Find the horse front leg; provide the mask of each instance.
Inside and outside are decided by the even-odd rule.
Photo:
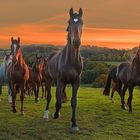
[[[132,104],[133,92],[134,87],[133,86],[129,86],[129,96],[127,104],[128,104],[129,108],[129,112],[132,112]]]
[[[80,79],[78,79],[77,82],[72,85],[72,96],[71,101],[72,113],[72,117],[71,122],[72,120],[72,126],[71,131],[77,131],[80,129],[77,127],[76,118],[76,113],[77,99],[77,93],[80,83]]]
[[[14,84],[12,84],[12,105],[13,113],[16,113],[17,112],[15,103],[16,99],[16,88]]]
[[[23,106],[24,98],[24,85],[21,85],[20,89],[21,89],[20,99],[21,103],[21,115],[25,116],[24,115],[24,110]]]
[[[51,84],[49,83],[47,84],[46,85],[45,90],[47,90],[47,101],[46,108],[43,118],[48,120],[49,118],[49,106],[51,99],[52,95],[51,97]],[[46,93],[46,92],[45,91],[45,93]]]
[[[41,82],[42,94],[42,98],[41,96],[42,100],[44,97],[44,89],[43,82]]]
[[[2,85],[0,85],[0,101],[1,101],[2,89]]]
[[[57,81],[56,94],[56,106],[55,104],[56,108],[56,112],[53,114],[53,118],[56,119],[60,116],[60,114],[59,110],[61,109],[62,105],[62,95],[63,83],[59,80]]]
[[[39,101],[39,89],[40,85],[41,84],[37,83],[37,87],[36,96],[36,103],[40,102]]]

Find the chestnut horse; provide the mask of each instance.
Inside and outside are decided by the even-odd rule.
[[[47,98],[47,102],[46,109],[45,113],[43,117],[46,119],[48,119],[49,104],[51,99],[51,84],[53,80],[56,85],[56,111],[53,115],[54,119],[57,119],[59,116],[59,112],[61,108],[62,104],[62,100],[61,99],[63,91],[68,83],[72,85],[72,96],[71,101],[72,113],[72,117],[71,122],[72,120],[72,126],[71,130],[73,131],[77,131],[80,129],[77,127],[76,118],[76,114],[77,96],[77,92],[80,85],[81,74],[82,72],[83,66],[83,62],[80,53],[81,40],[82,32],[83,21],[82,18],[83,13],[81,8],[79,9],[79,13],[74,13],[72,7],[69,12],[70,18],[68,24],[69,24],[67,29],[68,33],[67,40],[67,44],[65,48],[61,51],[59,53],[55,53],[48,57],[48,62],[45,71],[46,78],[48,82],[47,87],[47,93],[48,91]]]
[[[21,92],[20,96],[21,104],[21,115],[24,115],[23,100],[24,102],[24,88],[26,83],[29,78],[29,71],[28,67],[25,62],[23,58],[20,46],[20,40],[19,36],[17,40],[12,37],[11,40],[11,52],[13,56],[13,59],[15,59],[8,68],[7,70],[7,74],[8,78],[12,93],[12,105],[13,111],[14,113],[18,112],[16,110],[16,104],[15,106],[16,99],[16,95],[18,90],[22,91]]]

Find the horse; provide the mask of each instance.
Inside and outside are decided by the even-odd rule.
[[[51,98],[51,84],[53,80],[56,85],[56,110],[54,114],[53,112],[53,118],[55,119],[59,118],[60,114],[59,112],[62,106],[62,99],[61,99],[63,91],[68,83],[72,85],[72,96],[71,100],[72,114],[72,120],[71,118],[72,124],[71,131],[78,131],[79,129],[76,122],[76,113],[77,99],[77,95],[78,89],[80,85],[81,74],[83,69],[83,61],[80,54],[81,39],[82,33],[83,20],[82,18],[83,12],[81,8],[79,9],[79,13],[75,13],[73,12],[73,8],[71,8],[69,12],[70,18],[68,23],[67,32],[68,32],[67,39],[67,43],[65,48],[61,51],[60,52],[51,54],[48,58],[48,63],[45,70],[45,77],[47,80],[47,93],[48,91],[47,97],[47,101],[46,110],[43,117],[44,119],[48,119],[49,105]]]
[[[109,73],[107,79],[104,91],[103,90],[103,95],[109,96],[110,93],[111,81],[113,81],[112,89],[111,96],[111,100],[113,104],[114,102],[114,97],[113,99],[114,95],[114,93],[116,90],[121,98],[121,94],[120,96],[119,91],[117,83],[117,79],[116,75],[117,71],[117,67],[114,67]]]
[[[4,57],[3,62],[0,66],[0,97],[2,93],[2,85],[6,83],[8,88],[8,99],[9,103],[12,103],[11,92],[8,82],[7,76],[6,72],[8,67],[11,63],[12,62],[12,58],[11,54],[7,54],[5,50],[4,53]]]
[[[18,39],[13,39],[13,37],[11,37],[11,51],[13,58],[14,61],[11,64],[8,68],[7,70],[7,74],[10,86],[12,93],[12,109],[13,113],[16,113],[17,112],[15,103],[16,101],[16,97],[17,91],[21,91],[20,95],[21,107],[21,115],[24,115],[24,110],[23,106],[24,98],[24,88],[26,83],[29,78],[29,71],[28,67],[25,62],[23,58],[21,49],[20,44],[20,40],[19,36]]]
[[[45,78],[45,69],[47,65],[47,58],[44,57],[43,59],[44,61],[43,60],[42,71],[42,80],[41,84],[42,90],[42,100],[44,97],[45,94],[45,100],[47,97],[47,82],[48,84],[47,80],[49,79]],[[68,101],[65,88],[64,86],[62,93],[62,102],[65,103]],[[52,85],[54,85],[54,82],[52,82]],[[51,53],[51,55],[52,55],[52,54]]]
[[[128,87],[129,93],[129,97],[127,103],[127,104],[129,107],[129,112],[132,112],[132,102],[133,94],[133,90],[135,86],[139,86],[140,84],[140,45],[133,60],[131,63],[123,63],[118,66],[117,71],[117,76],[119,88],[119,92],[121,95],[121,101],[123,110],[125,108],[124,103],[125,90],[121,90],[123,84],[127,89]]]
[[[47,58],[43,57],[43,61],[42,70],[42,79],[41,83],[42,91],[42,97],[41,98],[43,99],[45,95],[45,100],[47,97],[47,88],[45,80],[45,68],[47,64]],[[44,86],[45,84],[45,88]]]
[[[26,86],[28,89],[32,87],[33,90],[35,95],[35,102],[36,104],[39,100],[39,88],[42,81],[42,56],[40,56],[40,57],[36,55],[36,59],[32,66],[32,68],[29,68],[29,78],[27,82]]]

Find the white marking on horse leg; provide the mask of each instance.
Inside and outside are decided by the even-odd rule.
[[[46,110],[43,117],[45,119],[49,119],[49,110]]]
[[[8,95],[8,99],[9,103],[12,103],[12,99],[11,95]]]

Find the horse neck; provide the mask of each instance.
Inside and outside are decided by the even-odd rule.
[[[80,62],[81,61],[80,57],[81,59],[80,52],[80,48],[74,48],[74,46],[72,46],[69,42],[66,47],[66,62],[64,63],[72,64]]]
[[[24,66],[22,65],[25,64],[22,54],[21,49],[19,49],[16,55],[16,59],[19,61],[20,66]]]

